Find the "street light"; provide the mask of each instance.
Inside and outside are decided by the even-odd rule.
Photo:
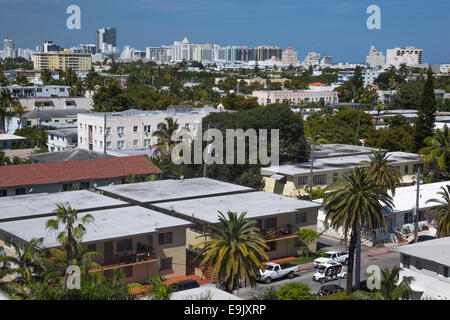
[[[417,178],[412,176],[412,180],[415,181],[415,185],[417,186],[416,193],[416,202],[414,206],[413,204],[414,224],[414,243],[418,243],[418,221],[419,211],[420,205],[419,207],[420,191],[420,184],[424,181],[420,179],[421,169],[419,165],[417,173]]]

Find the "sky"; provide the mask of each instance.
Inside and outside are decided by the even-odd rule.
[[[105,27],[116,27],[118,47],[121,51],[126,44],[143,51],[148,46],[169,45],[186,37],[193,43],[206,43],[224,45],[246,45],[251,47],[262,45],[292,46],[299,54],[299,59],[304,59],[308,52],[316,50],[333,57],[334,62],[364,63],[371,44],[380,50],[409,45],[424,49],[424,63],[450,63],[450,0],[368,0],[219,0],[12,0],[0,0],[0,39],[7,38],[14,40],[16,48],[34,48],[48,39],[64,47],[70,47],[85,43],[95,43],[95,30]],[[66,10],[69,5],[78,5],[81,10],[81,30],[69,30],[66,26],[67,15]],[[366,11],[370,5],[378,5],[381,10],[381,30],[369,30],[365,23],[370,16]]]

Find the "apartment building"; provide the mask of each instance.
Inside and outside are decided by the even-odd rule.
[[[29,194],[30,193],[47,193],[67,191],[78,185],[85,189],[113,184],[120,184],[124,183],[124,179],[130,174],[135,174],[144,179],[153,174],[158,175],[163,172],[144,156],[131,156],[129,157],[122,157],[102,158],[91,160],[78,160],[55,162],[26,164],[22,165],[6,166],[0,166],[0,197]]]
[[[376,69],[383,68],[385,64],[386,60],[386,59],[382,51],[377,51],[375,47],[376,46],[371,46],[370,49],[369,54],[366,58],[366,65],[370,68]]]
[[[414,277],[411,286],[413,292],[409,298],[415,300],[450,300],[450,279],[449,275],[450,261],[450,236],[438,239],[420,242],[391,249],[401,253],[400,263],[401,271],[400,269],[399,279],[405,277]]]
[[[308,103],[313,102],[322,102],[325,104],[334,104],[340,102],[336,91],[333,91],[332,88],[324,88],[320,90],[297,90],[261,91],[253,91],[251,96],[258,98],[258,103],[265,106],[269,104],[276,103],[290,102],[296,104],[302,102]]]
[[[145,208],[133,206],[127,206],[119,208],[105,209],[89,212],[95,220],[91,223],[85,224],[86,230],[82,242],[86,250],[100,253],[92,259],[101,266],[89,272],[100,272],[105,275],[118,268],[123,269],[125,276],[124,283],[144,282],[153,278],[159,274],[166,279],[186,275],[186,252],[185,248],[186,228],[190,223],[186,221]],[[43,243],[40,249],[44,250],[61,247],[57,237],[58,232],[49,232],[45,226],[50,217],[44,217],[0,223],[0,233],[3,238],[12,239],[21,249],[34,238],[43,238]],[[64,226],[61,226],[59,232],[63,231]]]
[[[78,144],[79,148],[87,149],[101,152],[108,151],[132,149],[147,149],[159,142],[152,134],[167,124],[165,118],[170,117],[177,121],[179,128],[183,128],[188,129],[193,136],[201,131],[202,118],[213,112],[218,112],[216,109],[207,107],[201,108],[194,108],[190,106],[170,106],[166,111],[144,111],[132,109],[121,112],[99,113],[80,114],[78,117]]]
[[[12,85],[9,85],[5,87],[0,87],[0,91],[4,89],[8,90],[12,97],[17,98],[31,98],[35,97],[39,98],[60,97],[70,97],[70,92],[71,86],[22,86],[15,84]]]
[[[74,71],[90,71],[91,69],[92,59],[91,54],[78,53],[58,52],[48,52],[46,53],[34,53],[33,58],[34,65],[34,69],[41,71],[46,69],[51,71],[60,70],[67,71],[65,70],[71,69]]]
[[[47,133],[48,137],[47,141],[47,145],[49,152],[63,151],[75,148],[77,145],[77,126],[72,128],[67,128],[55,130],[48,130]]]
[[[294,197],[309,194],[311,174],[311,161],[299,163],[290,163],[282,164],[277,167],[273,166],[265,168],[261,168],[261,174],[264,178],[265,186],[264,190],[268,192]],[[313,169],[313,188],[323,188],[330,184],[334,183],[339,177],[346,174],[357,166],[361,166],[361,162],[370,160],[366,154],[331,157],[322,159],[315,159]],[[402,175],[402,182],[405,184],[412,184],[419,167],[422,172],[427,171],[434,170],[433,163],[424,163],[422,157],[416,154],[401,152],[389,152],[388,154],[391,165],[398,169]]]
[[[405,64],[409,66],[422,64],[423,60],[423,49],[419,49],[412,46],[408,46],[403,48],[399,47],[393,48],[386,51],[386,67],[395,66],[397,69],[401,64]]]
[[[282,58],[281,60],[283,64],[291,65],[295,67],[298,65],[298,55],[296,51],[295,52],[293,47],[287,47],[285,51],[282,52]]]

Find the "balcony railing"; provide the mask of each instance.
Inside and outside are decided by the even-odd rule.
[[[145,263],[155,262],[159,259],[156,250],[150,250],[146,252],[135,253],[130,255],[114,256],[111,260],[104,263],[98,268],[93,268],[88,271],[92,272],[103,271],[105,270],[118,268],[135,265]]]
[[[263,238],[267,241],[273,241],[292,238],[296,238],[298,233],[299,228],[294,226],[287,226],[285,227],[275,229],[265,230],[264,230],[260,233]]]

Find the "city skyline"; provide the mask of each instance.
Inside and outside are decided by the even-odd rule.
[[[449,22],[443,18],[450,4],[437,0],[418,10],[414,9],[412,4],[419,1],[405,2],[400,0],[390,3],[378,0],[377,5],[381,6],[382,22],[381,30],[370,30],[366,27],[368,0],[355,5],[345,1],[333,2],[327,0],[317,4],[310,2],[298,4],[286,0],[276,4],[271,0],[261,3],[251,0],[239,5],[233,0],[217,3],[207,3],[202,0],[192,1],[189,7],[184,1],[137,0],[133,2],[100,0],[92,3],[83,0],[76,3],[81,9],[81,30],[67,30],[66,25],[66,8],[71,4],[66,1],[56,0],[36,0],[30,3],[24,8],[22,0],[16,1],[2,0],[0,16],[0,37],[14,40],[16,48],[34,48],[49,39],[64,47],[76,46],[82,43],[95,43],[96,30],[106,27],[113,27],[117,29],[117,45],[121,51],[126,44],[143,51],[148,46],[169,45],[186,37],[193,43],[201,44],[205,43],[216,44],[223,46],[243,45],[251,47],[262,45],[273,45],[284,48],[291,46],[297,51],[300,60],[313,50],[333,56],[335,62],[363,63],[371,45],[382,51],[392,47],[412,45],[424,49],[424,63],[445,63],[450,61],[450,44],[446,41]],[[413,19],[428,21],[424,25],[410,24]],[[21,27],[15,27],[16,17],[22,15]],[[33,24],[41,27],[32,28]]]

